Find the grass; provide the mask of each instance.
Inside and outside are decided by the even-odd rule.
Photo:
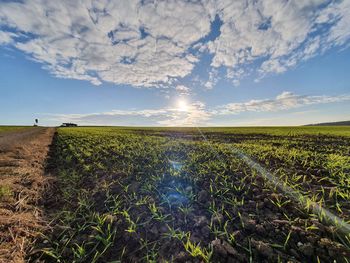
[[[50,207],[54,226],[60,226],[60,231],[54,230],[47,234],[46,246],[43,241],[38,243],[39,251],[32,259],[54,260],[62,262],[125,262],[129,261],[152,262],[184,262],[190,260],[197,262],[218,262],[222,259],[234,258],[252,262],[269,261],[283,262],[293,258],[300,261],[332,261],[343,262],[349,255],[349,238],[330,222],[326,222],[323,213],[315,214],[312,207],[316,204],[329,210],[344,220],[350,220],[349,158],[348,127],[322,127],[224,128],[204,128],[201,133],[192,128],[145,128],[81,127],[59,129],[53,144],[50,166],[57,176],[58,198],[61,204],[56,210]],[[300,203],[280,192],[278,187],[259,174],[258,170],[245,162],[241,152],[265,167],[281,183],[296,192],[304,200]],[[303,247],[312,243],[318,254],[309,255]]]
[[[10,188],[7,186],[0,186],[0,200],[6,199],[7,197],[11,196],[12,193]]]
[[[0,126],[0,133],[3,132],[14,131],[24,129],[30,128],[33,126]]]

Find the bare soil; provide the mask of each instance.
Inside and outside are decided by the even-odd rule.
[[[46,158],[55,132],[55,128],[45,128],[38,127],[12,132],[5,132],[0,134],[0,263],[11,262],[24,262],[25,255],[30,253],[31,245],[40,234],[47,226],[43,219],[40,207],[40,200],[43,192],[49,187],[51,178],[45,174]]]

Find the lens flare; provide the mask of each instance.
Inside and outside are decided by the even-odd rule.
[[[189,109],[188,103],[183,99],[179,99],[177,103],[177,109],[180,111],[188,111]]]

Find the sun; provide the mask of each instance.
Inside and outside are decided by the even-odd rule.
[[[183,99],[179,99],[177,102],[177,109],[180,111],[188,111],[188,103]]]

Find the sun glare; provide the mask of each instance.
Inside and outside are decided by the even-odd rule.
[[[177,109],[180,111],[188,111],[188,105],[186,101],[182,99],[179,99],[177,103]]]

